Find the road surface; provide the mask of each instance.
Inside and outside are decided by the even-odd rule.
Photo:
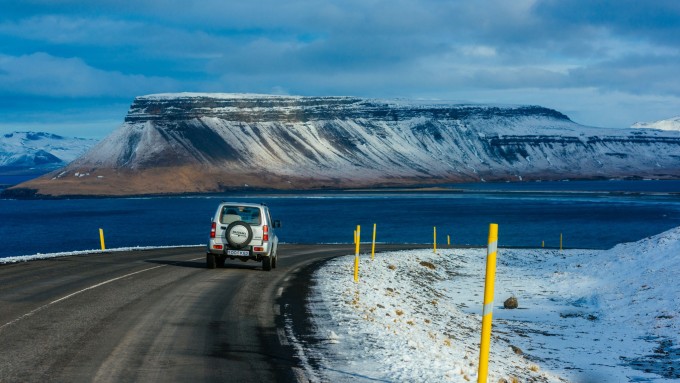
[[[326,258],[354,253],[353,245],[280,245],[278,269],[266,273],[257,262],[227,261],[226,268],[206,269],[203,247],[177,248],[62,257],[17,264],[0,265],[0,382],[119,382],[124,381],[147,382],[305,382],[306,378],[293,347],[286,337],[284,326],[284,314],[296,322],[293,328],[303,331],[306,312],[304,308],[310,273]],[[382,250],[415,247],[381,245]]]

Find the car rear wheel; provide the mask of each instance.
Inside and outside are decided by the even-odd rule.
[[[215,255],[211,253],[207,253],[206,258],[207,269],[215,269],[216,267],[216,262]]]
[[[262,259],[262,266],[264,271],[270,271],[272,268],[272,257],[268,256],[264,256]]]

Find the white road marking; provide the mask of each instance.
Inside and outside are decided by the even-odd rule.
[[[284,346],[289,346],[290,344],[287,339],[285,334],[285,330],[281,328],[277,328],[277,335],[279,339],[280,344]]]
[[[296,367],[291,367],[292,370],[298,383],[305,383],[309,382],[309,380],[305,375],[304,371],[300,368]]]
[[[282,295],[283,291],[283,287],[279,287],[277,291],[277,295],[276,293],[277,298],[280,298]]]
[[[111,279],[105,281],[74,292],[37,308],[15,319],[0,326],[0,330],[17,322],[21,320],[29,317],[53,305],[68,299],[83,292],[91,290],[127,277],[145,272],[159,268],[169,266],[167,265],[160,265],[130,273],[122,276]],[[203,258],[195,258],[188,261],[198,260]]]

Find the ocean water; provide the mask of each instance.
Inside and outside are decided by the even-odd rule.
[[[377,227],[377,243],[433,243],[433,227],[437,227],[437,246],[447,246],[447,235],[453,245],[486,245],[489,223],[499,224],[499,246],[540,247],[559,247],[561,234],[564,248],[584,248],[607,249],[619,243],[635,241],[680,225],[680,181],[598,181],[594,182],[553,182],[510,184],[482,184],[450,185],[451,190],[421,191],[324,192],[241,194],[179,197],[50,200],[0,200],[0,257],[93,249],[99,249],[99,227],[104,230],[107,247],[196,245],[206,243],[214,210],[221,200],[267,203],[274,218],[281,220],[283,225],[277,232],[281,241],[287,243],[352,243],[354,229],[361,224],[361,242],[370,242],[374,223]]]
[[[0,187],[14,185],[33,179],[40,175],[4,175],[0,174]]]

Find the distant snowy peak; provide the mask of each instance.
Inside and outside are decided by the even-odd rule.
[[[680,116],[679,116],[668,119],[651,122],[637,122],[630,127],[637,128],[656,129],[670,131],[680,131]]]
[[[0,135],[0,168],[11,169],[13,173],[21,173],[25,171],[36,172],[46,172],[66,165],[81,155],[96,143],[96,140],[89,139],[65,137],[54,134],[42,132],[14,132]]]

